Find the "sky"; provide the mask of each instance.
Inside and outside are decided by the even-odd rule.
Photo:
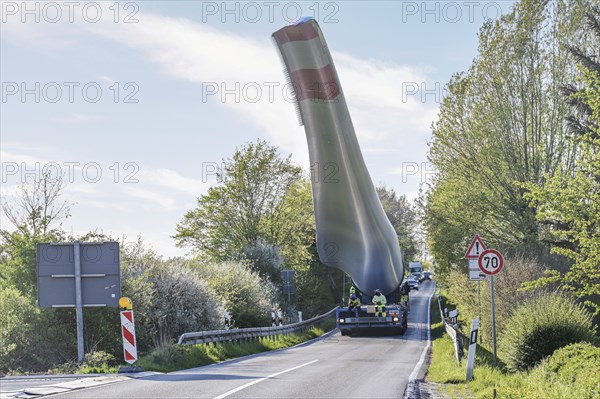
[[[66,182],[63,198],[72,203],[71,216],[62,226],[75,236],[93,230],[135,242],[138,236],[164,256],[186,255],[187,250],[176,247],[172,237],[184,214],[195,206],[197,198],[217,183],[215,172],[240,146],[261,138],[278,147],[282,155],[309,170],[308,151],[303,127],[299,126],[280,61],[270,37],[273,32],[307,15],[318,20],[332,54],[366,163],[375,184],[383,184],[410,199],[416,198],[422,185],[435,171],[427,161],[427,146],[446,84],[454,73],[466,71],[477,54],[479,28],[483,22],[510,11],[513,1],[296,1],[218,2],[186,1],[149,1],[43,2],[1,1],[0,56],[0,149],[2,202],[15,201],[19,184],[48,172]],[[4,217],[1,228],[12,229]]]

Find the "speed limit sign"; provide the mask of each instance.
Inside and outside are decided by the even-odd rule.
[[[500,272],[504,265],[504,261],[503,257],[499,251],[492,249],[487,249],[481,253],[478,259],[478,265],[480,270],[485,274],[490,275],[494,275]]]

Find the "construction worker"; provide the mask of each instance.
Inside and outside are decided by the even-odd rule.
[[[376,305],[376,309],[375,316],[386,316],[386,310],[385,305],[387,304],[387,300],[385,296],[383,295],[379,289],[376,289],[374,295],[372,299],[372,303]]]
[[[354,285],[351,285],[349,291],[350,295],[353,294],[355,294],[356,295],[358,299],[362,301],[361,293],[356,291],[358,290],[356,288]]]
[[[409,298],[410,286],[406,280],[402,285],[400,289],[401,299],[401,304],[403,304],[408,310],[409,302]]]
[[[361,300],[357,297],[355,293],[351,293],[350,296],[348,304],[349,311],[354,311],[355,317],[359,317],[359,312],[361,304]]]

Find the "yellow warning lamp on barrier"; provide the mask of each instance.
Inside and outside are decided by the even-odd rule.
[[[128,310],[132,310],[132,303],[129,297],[121,297],[119,300],[119,305],[120,307]]]

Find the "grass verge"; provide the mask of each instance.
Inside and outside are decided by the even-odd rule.
[[[478,345],[475,362],[474,379],[467,384],[475,398],[521,399],[525,398],[538,399],[555,399],[576,398],[585,399],[600,398],[600,348],[587,343],[570,345],[558,350],[538,366],[527,372],[509,373],[503,365],[493,369],[493,355],[484,347]],[[459,366],[456,360],[452,341],[445,333],[436,299],[432,304],[432,355],[427,377],[427,381],[448,384],[441,389],[451,397],[462,397],[466,383],[466,354]]]
[[[304,332],[278,336],[272,339],[267,337],[245,342],[227,342],[211,344],[179,345],[174,344],[158,349],[139,359],[136,365],[140,366],[149,371],[169,372],[211,364],[239,357],[277,349],[287,348],[318,337],[335,327],[333,321],[323,323]]]

